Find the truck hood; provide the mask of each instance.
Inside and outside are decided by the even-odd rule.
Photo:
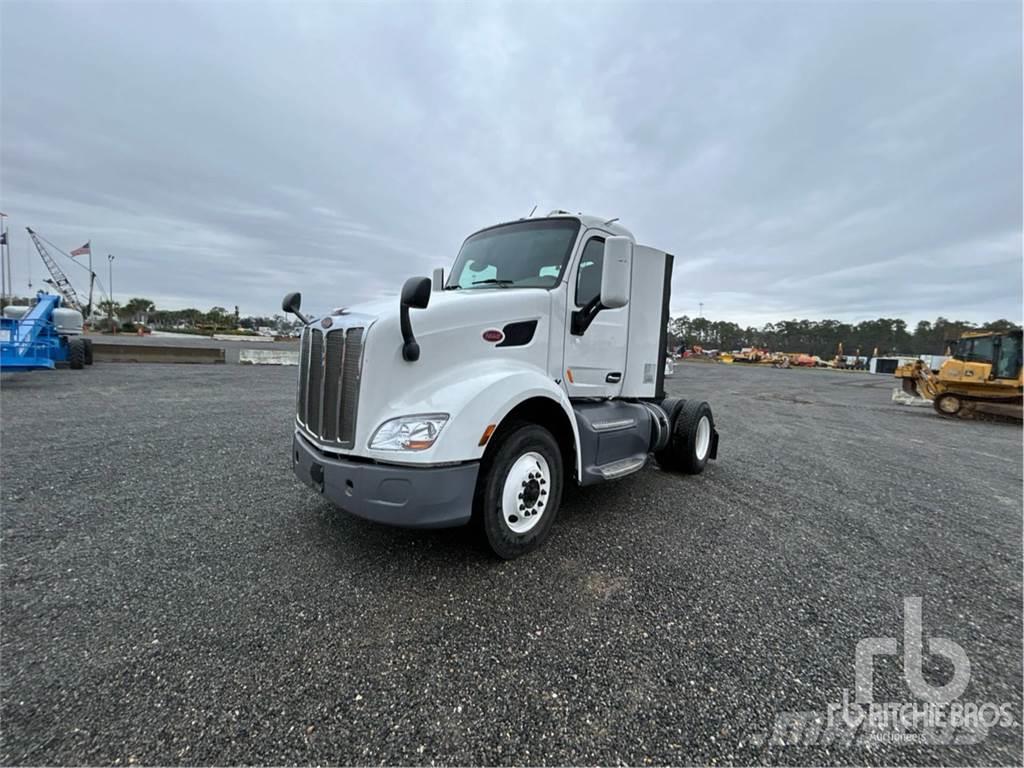
[[[481,335],[485,330],[502,328],[512,322],[547,319],[551,305],[551,292],[545,289],[496,289],[432,291],[428,307],[422,310],[410,309],[410,319],[414,334],[424,352],[436,342],[453,343],[470,343],[472,347],[493,348],[494,342],[484,342]],[[334,315],[334,319],[348,325],[358,322],[373,325],[368,343],[375,345],[391,342],[398,351],[401,345],[399,297],[363,303],[345,308],[343,316]]]

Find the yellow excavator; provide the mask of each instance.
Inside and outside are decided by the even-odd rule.
[[[1022,394],[1024,390],[1024,379],[1022,375],[1022,330],[1015,330],[998,332],[972,331],[964,333],[958,340],[950,358],[944,362],[937,373],[932,372],[921,359],[901,366],[893,374],[901,380],[904,393],[931,401],[936,412],[942,416],[968,418],[980,412],[1022,420]]]

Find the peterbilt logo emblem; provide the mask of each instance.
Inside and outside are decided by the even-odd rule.
[[[502,331],[495,329],[488,329],[482,333],[482,338],[486,341],[494,343],[502,341],[504,339],[504,335]]]
[[[321,324],[324,329],[330,328],[333,324],[332,318],[328,316],[322,319]]]

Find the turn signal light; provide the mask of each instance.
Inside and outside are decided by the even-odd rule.
[[[496,424],[489,424],[485,429],[479,441],[478,446],[485,446],[493,434],[496,428]]]

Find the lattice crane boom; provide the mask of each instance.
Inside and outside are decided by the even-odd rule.
[[[64,299],[64,303],[69,307],[83,312],[83,307],[71,283],[35,232],[30,228],[26,227],[28,233],[53,279],[53,285]]]

